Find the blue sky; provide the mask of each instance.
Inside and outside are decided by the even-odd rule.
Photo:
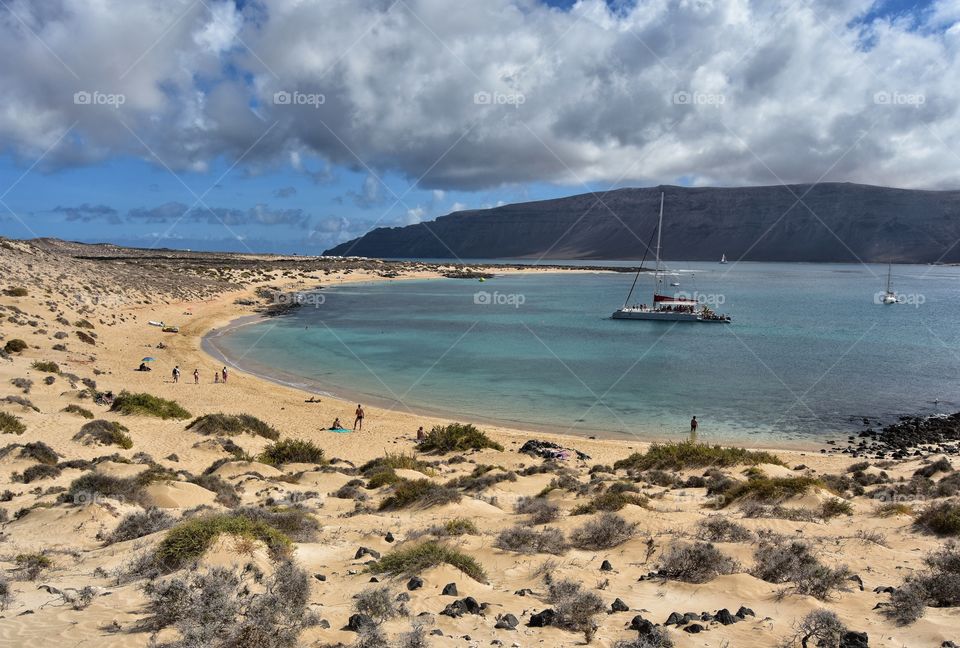
[[[783,4],[722,0],[712,3],[548,0],[493,0],[446,10],[442,2],[427,0],[300,3],[161,0],[106,0],[93,6],[74,0],[45,3],[13,2],[0,11],[0,76],[7,90],[0,100],[0,235],[19,238],[40,236],[141,246],[314,254],[377,226],[403,226],[456,211],[620,187],[663,183],[732,185],[833,180],[934,188],[957,188],[957,62],[959,9],[955,2],[857,1]],[[323,97],[313,105],[284,105],[276,96]],[[77,100],[78,94],[122,98],[120,105]]]

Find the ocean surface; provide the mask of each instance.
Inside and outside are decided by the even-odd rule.
[[[731,325],[610,320],[611,312],[622,305],[635,276],[622,273],[570,273],[498,276],[489,280],[407,280],[327,288],[288,315],[233,328],[208,340],[238,367],[319,393],[327,393],[395,408],[577,435],[675,438],[688,433],[690,416],[698,416],[701,440],[801,443],[845,436],[863,429],[862,417],[887,422],[902,414],[960,411],[960,268],[939,266],[894,266],[893,283],[904,304],[878,305],[876,296],[885,287],[887,267],[862,265],[672,262],[671,291],[686,293],[733,317]],[[651,302],[653,277],[641,274],[633,302]]]

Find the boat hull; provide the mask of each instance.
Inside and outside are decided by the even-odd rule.
[[[660,321],[693,322],[701,321],[699,316],[695,313],[688,313],[661,311],[621,309],[614,312],[611,317],[615,319],[647,320]]]

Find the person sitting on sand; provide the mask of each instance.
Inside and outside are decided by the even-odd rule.
[[[342,429],[342,425],[340,420],[339,417],[337,417],[330,428],[331,430]]]
[[[147,363],[142,362],[139,367],[137,371],[146,372],[147,372],[151,371],[150,367],[145,364]]]
[[[425,440],[426,435],[423,427],[421,426],[417,429],[416,438],[417,443],[419,443]]]

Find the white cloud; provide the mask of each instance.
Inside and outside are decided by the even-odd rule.
[[[257,165],[284,158],[319,181],[329,177],[330,163],[362,171],[394,171],[441,191],[533,182],[633,184],[687,180],[696,184],[770,184],[828,179],[923,187],[957,187],[960,89],[960,13],[954,0],[942,0],[914,18],[897,17],[861,22],[873,0],[750,3],[745,0],[684,1],[648,0],[611,12],[603,0],[581,0],[567,13],[527,0],[495,0],[451,6],[439,0],[329,0],[317,3],[267,0],[237,8],[234,2],[178,0],[50,0],[42,3],[10,0],[0,22],[0,148],[30,163],[52,147],[43,164],[69,166],[121,155],[157,156],[174,169],[205,169],[217,155]],[[120,107],[74,103],[77,91],[124,95]],[[323,98],[323,102],[274,103],[276,92]],[[305,171],[305,156],[320,158],[321,173]]]

